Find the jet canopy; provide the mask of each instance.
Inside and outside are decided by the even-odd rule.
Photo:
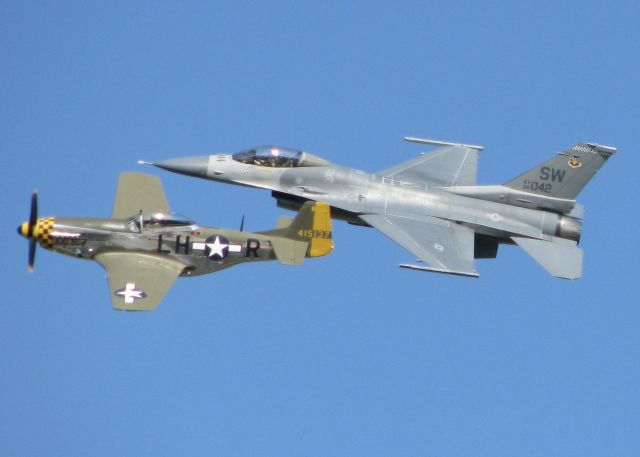
[[[233,160],[244,163],[254,165],[268,167],[286,168],[316,166],[326,166],[330,164],[327,161],[309,153],[285,147],[277,146],[261,146],[237,153],[232,155]]]
[[[158,212],[150,214],[143,214],[136,216],[129,220],[128,227],[133,232],[141,232],[141,225],[144,229],[151,228],[174,227],[190,226],[196,225],[194,221],[181,215],[172,212],[168,213],[162,212]]]

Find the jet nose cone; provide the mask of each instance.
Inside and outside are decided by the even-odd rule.
[[[165,170],[186,175],[204,178],[206,177],[209,163],[209,156],[194,156],[190,157],[178,158],[152,163],[156,166]]]

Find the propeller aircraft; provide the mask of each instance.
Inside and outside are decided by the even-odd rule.
[[[18,227],[18,233],[29,240],[28,266],[33,270],[37,244],[55,252],[78,258],[96,260],[106,271],[114,310],[145,311],[154,310],[179,276],[193,276],[206,274],[246,262],[277,260],[282,264],[293,265],[301,264],[304,258],[324,256],[333,250],[330,210],[327,204],[310,202],[303,205],[295,218],[281,217],[274,230],[252,233],[243,231],[244,216],[240,231],[200,226],[193,221],[171,212],[159,177],[146,174],[126,172],[120,175],[111,218],[75,218],[39,217],[37,192],[32,194],[29,220]]]

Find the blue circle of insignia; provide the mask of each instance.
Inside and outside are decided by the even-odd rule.
[[[205,253],[209,259],[214,260],[221,260],[225,258],[228,254],[229,250],[229,242],[227,238],[221,235],[213,235],[206,238],[205,243]]]

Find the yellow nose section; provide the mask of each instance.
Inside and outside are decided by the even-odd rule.
[[[53,239],[51,235],[55,221],[55,217],[49,217],[43,218],[37,220],[36,226],[34,230],[33,236],[41,242],[43,246],[47,247],[53,245]]]
[[[18,230],[19,234],[25,237],[28,237],[28,226],[29,226],[28,222],[25,222],[21,224]]]
[[[51,246],[53,243],[53,239],[51,235],[55,221],[55,217],[48,217],[46,218],[41,218],[37,220],[33,230],[32,238],[38,240],[45,246]],[[19,230],[20,235],[29,238],[29,222],[25,222],[20,225]]]

